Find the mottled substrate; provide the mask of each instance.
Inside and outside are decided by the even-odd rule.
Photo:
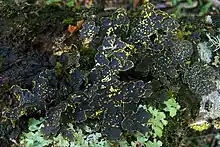
[[[205,41],[204,39],[201,43],[200,39],[197,46],[198,58],[196,58],[197,61],[192,64],[184,74],[183,82],[187,83],[189,87],[189,89],[197,94],[201,97],[200,108],[196,120],[195,118],[195,122],[190,125],[193,128],[200,131],[201,131],[208,128],[210,128],[213,124],[216,129],[220,128],[216,124],[217,121],[219,124],[218,118],[220,117],[219,112],[219,101],[218,99],[220,98],[219,93],[219,69],[218,62],[219,56],[218,49],[216,45],[218,39],[212,35],[211,36],[208,32],[204,32]],[[215,26],[215,23],[211,25]],[[207,125],[209,127],[203,127]],[[213,33],[215,32],[209,31]]]
[[[200,110],[200,114],[203,116],[200,116],[206,120],[211,119],[215,119],[219,118],[220,114],[220,110],[219,106],[220,102],[219,103],[220,95],[218,91],[213,91],[213,92],[206,96],[203,96],[202,98]]]
[[[207,66],[201,63],[197,62],[196,62],[185,72],[184,77],[183,79],[185,83],[188,83],[190,89],[194,92],[201,95],[201,96],[210,94],[212,92],[216,90],[217,90],[217,86],[219,77],[218,73],[210,66]]]

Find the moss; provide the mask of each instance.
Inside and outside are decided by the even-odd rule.
[[[39,51],[42,47],[41,44],[45,44],[45,40],[48,40],[47,44],[51,41],[49,41],[52,37],[51,32],[54,32],[53,35],[57,34],[57,37],[64,29],[63,19],[72,18],[74,22],[77,18],[79,13],[75,11],[70,8],[61,9],[60,7],[53,5],[42,6],[36,5],[26,5],[18,6],[11,4],[10,5],[8,1],[4,1],[3,5],[0,9],[0,13],[4,15],[0,18],[1,26],[0,31],[2,32],[0,36],[0,45],[3,46],[18,47],[16,48],[26,49],[37,48]]]
[[[56,62],[56,68],[55,66],[56,70],[56,74],[58,75],[62,75],[62,67],[63,67],[61,63],[60,62]]]
[[[191,30],[195,28],[195,26],[189,23],[183,23],[179,29],[178,32],[178,38],[182,40],[186,39],[187,36],[192,35],[193,30]]]
[[[185,144],[186,142],[185,138],[198,135],[198,133],[190,128],[189,125],[193,120],[193,118],[195,118],[198,116],[200,104],[200,100],[196,97],[198,96],[194,94],[185,86],[184,87],[183,85],[178,93],[179,94],[175,93],[175,97],[177,98],[177,102],[181,105],[181,109],[174,118],[169,117],[168,119],[167,117],[168,123],[164,130],[164,134],[161,140],[166,146],[171,146],[169,147],[176,146],[180,146]],[[181,111],[184,110],[186,111]]]
[[[62,21],[62,22],[64,25],[75,24],[76,26],[76,22],[73,18],[69,17],[71,18],[67,18]]]
[[[89,70],[93,68],[95,64],[95,60],[94,59],[97,52],[94,48],[83,48],[80,53],[81,57],[80,55],[79,65],[80,63],[80,68],[82,69]]]
[[[180,25],[179,30],[178,28],[178,32],[177,34],[179,39],[181,40],[198,41],[201,39],[202,29],[203,28],[205,27],[205,23],[204,23],[202,18],[198,17],[184,17],[178,20]]]

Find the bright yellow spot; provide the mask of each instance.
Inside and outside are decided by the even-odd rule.
[[[100,115],[103,111],[101,110],[100,110],[96,111],[95,117],[96,116]]]
[[[111,91],[109,92],[116,92],[120,89],[115,89],[111,86],[109,90]]]
[[[206,120],[202,120],[198,121],[192,124],[190,124],[190,128],[191,128],[197,131],[201,131],[199,132],[206,130],[211,127],[211,123],[210,125]]]
[[[184,62],[188,65],[192,62],[189,60],[189,61]]]

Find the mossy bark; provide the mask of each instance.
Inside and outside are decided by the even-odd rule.
[[[1,17],[0,18],[0,47],[14,47],[20,49],[27,50],[31,49],[46,50],[49,48],[51,40],[55,36],[60,36],[61,32],[65,30],[64,26],[62,23],[64,19],[71,17],[76,21],[77,17],[76,18],[77,13],[74,9],[66,7],[64,8],[55,5],[45,6],[36,4],[26,5],[28,4],[23,4],[19,6],[14,3],[10,3],[10,1],[4,0],[0,8]]]

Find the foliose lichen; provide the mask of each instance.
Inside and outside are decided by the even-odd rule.
[[[82,46],[88,49],[93,48],[95,51],[94,59],[95,66],[84,72],[78,63],[80,59],[80,52],[72,50],[72,46],[68,46],[59,48],[53,52],[53,56],[49,59],[51,64],[50,69],[42,69],[33,80],[33,85],[24,89],[16,85],[10,89],[14,103],[6,107],[3,111],[4,118],[10,120],[15,124],[24,115],[38,114],[45,116],[44,127],[40,128],[46,136],[57,134],[69,123],[74,124],[74,127],[83,126],[93,121],[99,132],[109,140],[117,140],[126,132],[133,133],[138,131],[144,134],[153,128],[148,127],[147,123],[152,117],[151,113],[142,108],[141,104],[147,105],[151,103],[148,98],[152,95],[153,91],[151,80],[159,81],[159,85],[154,90],[162,91],[163,89],[170,88],[172,82],[176,85],[180,84],[183,77],[183,83],[186,83],[191,91],[201,95],[205,95],[209,94],[216,89],[216,81],[217,77],[214,69],[201,63],[187,64],[193,53],[193,46],[191,42],[186,40],[178,40],[177,30],[179,26],[177,22],[170,16],[164,12],[155,9],[152,4],[146,3],[142,8],[141,13],[134,18],[124,9],[119,9],[109,16],[91,16],[85,20],[79,35]],[[135,72],[139,72],[146,77],[152,77],[148,79],[142,80],[135,77],[128,77],[128,81],[121,79],[120,73],[129,73],[130,71]],[[167,123],[165,120],[157,136],[162,136],[162,129]],[[164,113],[160,113],[162,119],[166,118]],[[176,84],[176,78],[180,81]],[[155,109],[155,113],[160,112]],[[157,122],[161,121],[158,117]]]
[[[219,79],[218,74],[211,66],[207,66],[203,64],[200,62],[195,62],[192,66],[188,68],[188,69],[185,73],[183,78],[184,82],[188,84],[189,88],[194,92],[202,96],[203,95],[207,95],[214,91],[218,90],[217,89],[218,77]]]

